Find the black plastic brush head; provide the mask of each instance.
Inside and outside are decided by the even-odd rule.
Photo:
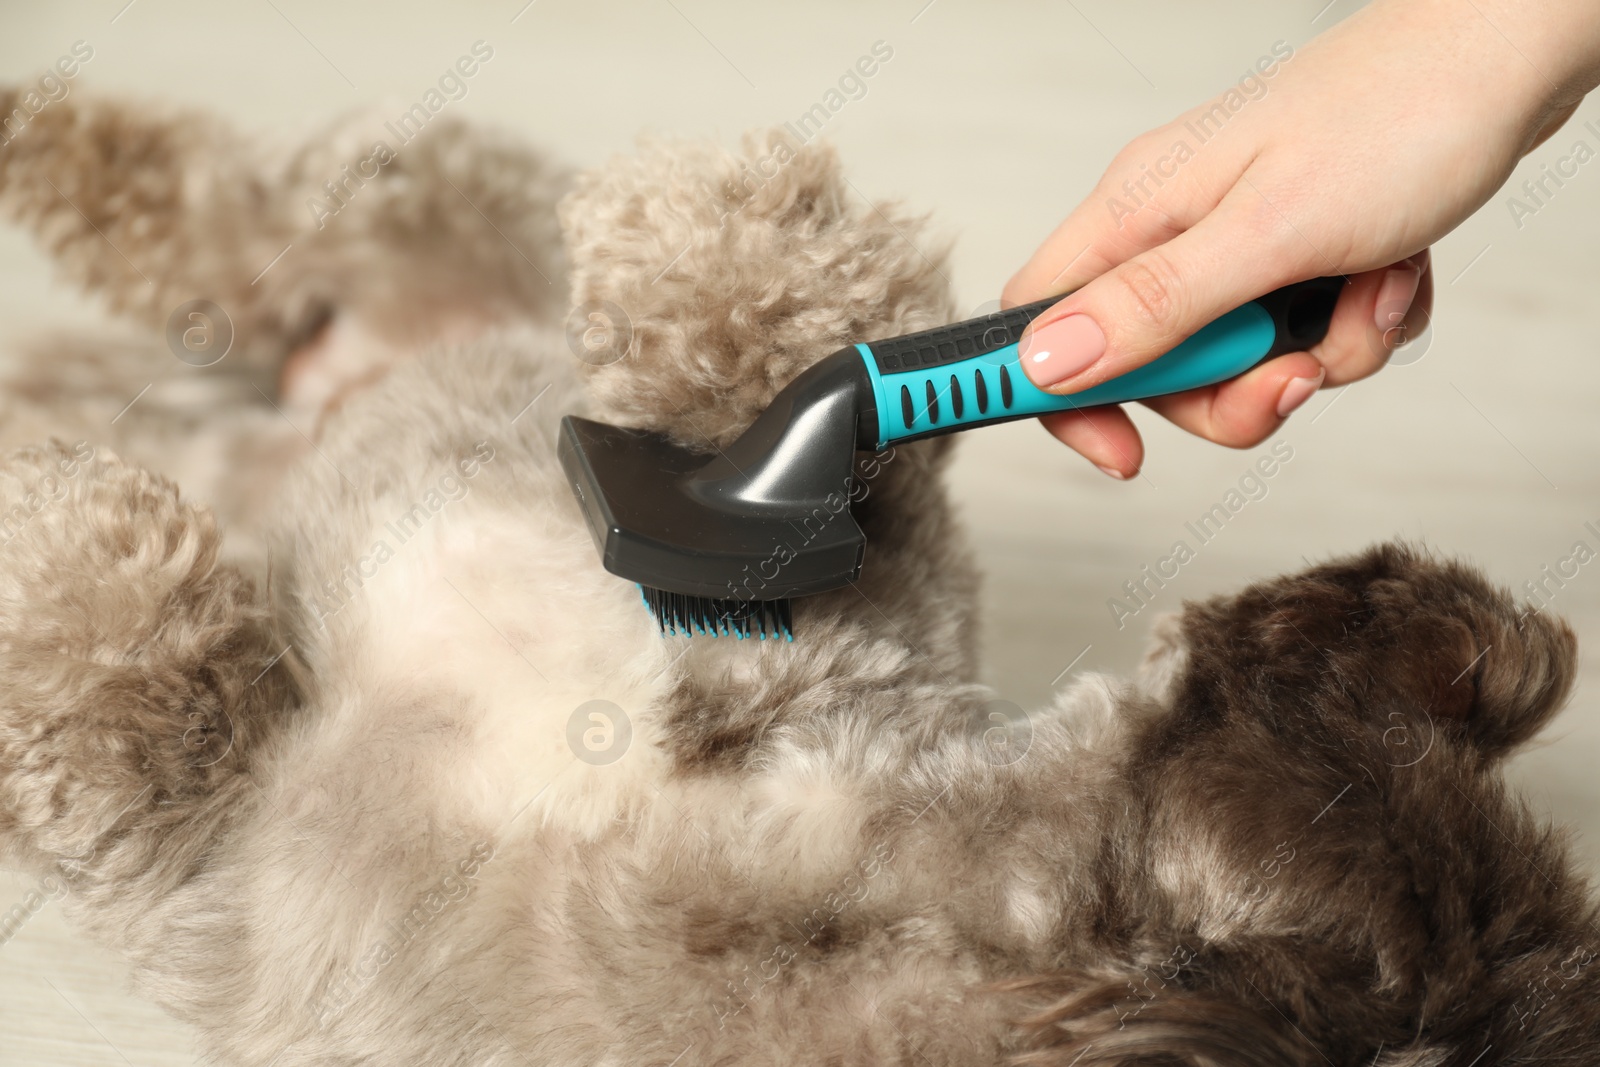
[[[709,454],[684,448],[660,433],[617,427],[572,415],[563,419],[558,452],[607,571],[639,583],[645,602],[666,634],[792,637],[790,598],[842,587],[860,575],[866,539],[850,513],[855,450],[875,444],[876,418],[870,382],[854,349],[814,365],[792,383],[734,444]]]

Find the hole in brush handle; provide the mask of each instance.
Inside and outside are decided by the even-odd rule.
[[[1346,282],[1342,275],[1312,279],[1280,288],[1255,301],[1271,315],[1275,326],[1275,341],[1263,358],[1269,358],[1291,352],[1308,350],[1326,337],[1336,304]]]

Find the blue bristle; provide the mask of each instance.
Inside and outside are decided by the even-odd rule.
[[[790,602],[786,600],[768,601],[708,598],[668,592],[640,585],[641,600],[656,619],[662,636],[731,636],[739,640],[751,637],[761,640],[783,636],[788,643],[794,641]]]

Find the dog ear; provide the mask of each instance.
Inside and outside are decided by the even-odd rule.
[[[1223,694],[1228,707],[1285,726],[1284,707],[1315,707],[1317,718],[1342,717],[1388,729],[1387,707],[1449,725],[1487,756],[1501,757],[1533,736],[1562,707],[1575,676],[1575,639],[1564,622],[1547,614],[1521,610],[1508,593],[1488,583],[1477,570],[1401,543],[1391,543],[1293,575],[1255,585],[1238,595],[1188,607],[1183,625],[1190,663],[1184,679],[1195,707],[1219,706],[1204,694]]]
[[[1008,988],[1025,991],[1043,1000],[1043,1007],[1018,1022],[1022,1040],[1012,1062],[1033,1067],[1311,1067],[1324,1062],[1321,1054],[1263,1001],[1258,1009],[1209,992],[1184,988],[1161,980],[1158,973],[1148,970],[1066,974],[1011,983]]]

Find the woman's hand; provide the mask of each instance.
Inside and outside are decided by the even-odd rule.
[[[1309,352],[1277,357],[1226,383],[1144,402],[1180,427],[1220,444],[1245,448],[1263,440],[1318,388],[1356,381],[1381,368],[1394,348],[1426,325],[1433,290],[1428,248],[1486,202],[1525,154],[1561,125],[1600,78],[1600,3],[1564,0],[1534,8],[1502,0],[1378,0],[1299,51],[1280,42],[1239,87],[1134,140],[1117,156],[1092,194],[1063,222],[1005,288],[1007,306],[1076,290],[1036,320],[1022,343],[1022,366],[1035,383],[1057,393],[1075,393],[1149,362],[1225,312],[1280,286],[1311,277],[1341,274],[1349,278],[1325,340]],[[1119,407],[1046,415],[1048,430],[1114,477],[1129,478],[1141,467],[1143,447],[1136,428]]]

